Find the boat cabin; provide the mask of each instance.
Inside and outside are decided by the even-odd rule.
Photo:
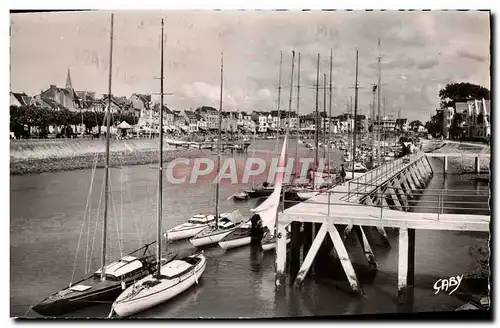
[[[143,263],[136,257],[128,255],[124,257],[118,261],[112,263],[106,266],[105,273],[107,280],[118,281],[126,279],[134,276],[140,272],[143,267]],[[100,279],[101,271],[101,268],[94,273],[94,278]]]
[[[196,215],[195,215],[187,221],[189,222],[187,223],[194,224],[207,224],[215,220],[215,217],[212,215],[208,215],[208,216],[200,214]]]

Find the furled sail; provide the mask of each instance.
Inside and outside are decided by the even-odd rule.
[[[281,191],[285,173],[286,166],[285,159],[285,153],[286,149],[287,137],[285,137],[278,165],[276,172],[274,186],[274,190],[272,194],[261,204],[256,208],[251,210],[256,214],[259,214],[261,218],[263,226],[267,227],[271,233],[274,233],[275,223],[276,216],[280,200]]]

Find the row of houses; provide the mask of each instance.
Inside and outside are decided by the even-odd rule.
[[[354,119],[351,114],[346,113],[329,118],[324,112],[320,112],[318,122],[316,122],[316,113],[311,113],[299,116],[294,112],[272,110],[268,111],[260,111],[256,110],[249,113],[242,111],[223,112],[221,116],[221,127],[223,131],[234,132],[241,130],[260,133],[271,133],[288,128],[294,130],[299,129],[313,132],[319,122],[319,129],[329,129],[333,133],[348,133],[354,130]],[[65,87],[63,88],[51,84],[47,90],[42,90],[39,95],[29,96],[24,93],[11,93],[11,105],[22,106],[35,106],[52,110],[87,111],[101,112],[106,110],[109,99],[109,95],[96,96],[95,92],[75,90],[72,85],[70,71],[68,70]],[[163,105],[163,125],[170,130],[180,130],[191,133],[217,131],[219,124],[219,111],[211,106],[203,106],[196,109],[175,110]],[[159,128],[160,104],[152,102],[151,95],[134,93],[129,97],[123,97],[111,96],[111,114],[133,114],[139,118],[137,124],[140,129],[155,130]],[[358,115],[356,122],[358,131],[367,132],[371,124],[375,130],[386,131],[408,130],[408,124],[406,119],[394,119],[390,117],[384,117],[373,122],[363,115]]]
[[[462,132],[461,139],[480,140],[486,141],[491,138],[490,100],[482,99],[480,100],[476,99],[465,102],[456,102],[454,107],[449,107],[442,109],[438,109],[437,112],[442,111],[443,113],[442,129],[444,138],[449,138],[451,137],[450,133],[455,117],[460,115],[458,122]]]

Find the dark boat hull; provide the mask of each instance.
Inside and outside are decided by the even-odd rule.
[[[43,302],[33,307],[34,311],[44,316],[58,316],[96,304],[109,302],[111,304],[122,291],[121,282],[115,282],[117,283],[98,290],[92,290],[92,292],[84,293],[71,298],[63,298],[49,302]],[[131,280],[126,282],[126,288],[134,282]]]
[[[109,279],[101,281],[99,276],[93,275],[74,283],[73,286],[82,285],[90,286],[91,288],[85,291],[73,291],[68,287],[58,292],[53,294],[32,308],[36,313],[46,316],[60,316],[67,313],[96,304],[109,302],[111,304],[123,290],[122,282],[127,287],[146,276],[155,272],[157,267],[155,256],[149,255],[143,255],[140,259],[143,265],[141,270],[123,279],[115,281]],[[139,250],[148,248],[149,244]]]

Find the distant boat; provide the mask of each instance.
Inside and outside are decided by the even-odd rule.
[[[243,191],[239,192],[237,192],[230,197],[231,198],[236,201],[241,201],[248,200],[250,197],[247,192]]]

